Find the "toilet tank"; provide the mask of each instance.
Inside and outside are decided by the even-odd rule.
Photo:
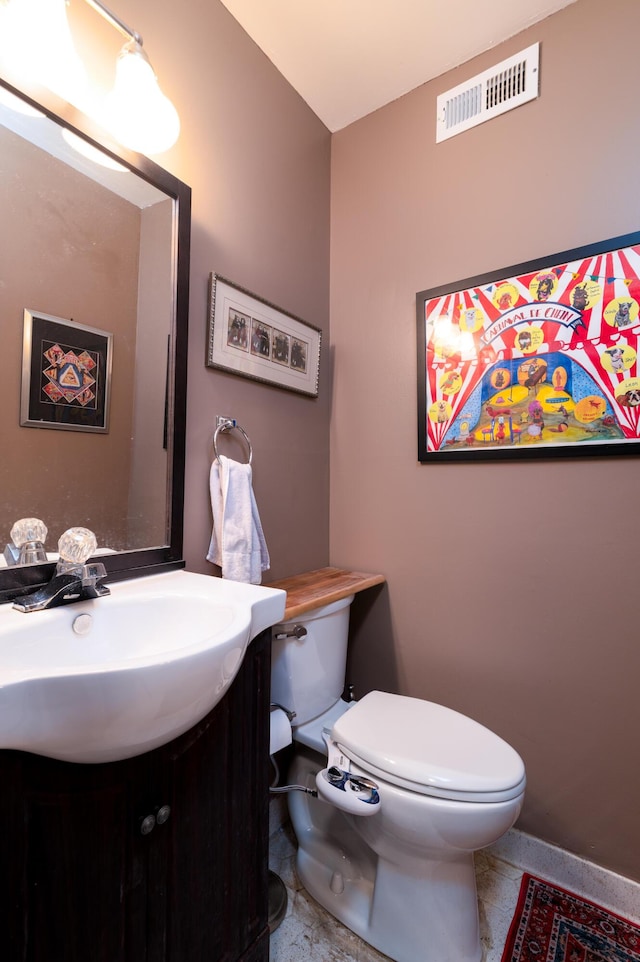
[[[345,679],[350,606],[355,596],[351,595],[338,601],[311,611],[296,619],[272,627],[271,701],[295,713],[292,723],[294,727],[306,723],[326,711],[340,699],[345,685]],[[304,626],[307,634],[297,639],[293,633],[295,626]]]

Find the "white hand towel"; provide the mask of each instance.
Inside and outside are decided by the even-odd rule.
[[[209,485],[213,519],[213,526],[209,549],[205,558],[212,563],[222,567],[222,528],[223,506],[219,461],[214,458],[210,471]]]
[[[207,560],[220,566],[223,578],[255,584],[261,583],[262,572],[270,568],[270,560],[252,486],[252,473],[250,464],[242,464],[222,456],[213,461],[210,474],[210,489],[213,519],[213,530]]]

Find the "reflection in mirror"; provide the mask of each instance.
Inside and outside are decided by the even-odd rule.
[[[0,460],[0,598],[7,581],[16,582],[2,553],[16,519],[40,517],[48,527],[47,553],[55,553],[59,536],[68,528],[80,524],[94,530],[100,547],[114,553],[107,566],[118,577],[139,566],[176,564],[181,558],[188,263],[190,189],[147,159],[125,152],[118,156],[83,135],[74,114],[75,131],[43,105],[42,112],[0,85],[0,155],[3,161],[0,182],[0,320],[3,350],[2,456]],[[23,337],[34,316],[45,318],[33,339]],[[108,370],[100,353],[100,343],[110,344],[110,382]],[[46,570],[26,573],[27,581],[46,580]],[[107,432],[85,426],[107,422]]]

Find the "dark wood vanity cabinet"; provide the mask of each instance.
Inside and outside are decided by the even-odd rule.
[[[77,765],[12,751],[0,751],[0,812],[2,840],[0,859],[0,955],[4,962],[268,962],[267,896],[269,699],[270,631],[265,631],[250,645],[238,675],[225,697],[201,723],[169,744],[137,758],[100,765]]]

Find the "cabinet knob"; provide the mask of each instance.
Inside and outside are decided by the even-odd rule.
[[[153,815],[149,815],[141,820],[140,825],[140,830],[142,835],[148,835],[154,828],[156,824],[156,817]]]
[[[169,818],[171,813],[171,809],[169,805],[164,805],[156,809],[156,814],[155,816],[157,825],[163,825]]]

